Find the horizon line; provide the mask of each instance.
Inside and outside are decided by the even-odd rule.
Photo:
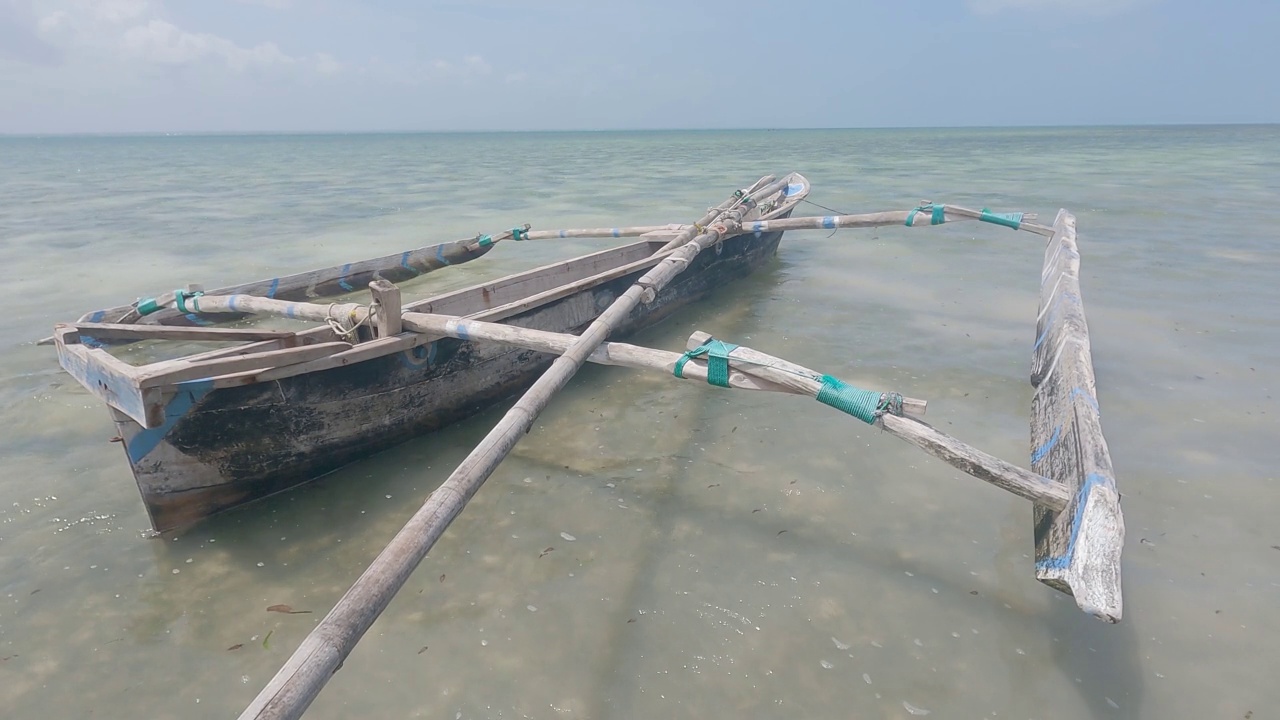
[[[746,132],[845,131],[922,130],[991,130],[1121,128],[1230,127],[1256,127],[1279,126],[1280,122],[1175,122],[1020,125],[918,125],[884,126],[727,127],[711,128],[688,127],[654,128],[573,128],[551,129],[445,129],[433,130],[411,129],[311,130],[166,130],[39,132],[0,132],[0,138],[149,137],[200,136],[206,137],[257,136],[405,135],[523,134],[614,133]]]

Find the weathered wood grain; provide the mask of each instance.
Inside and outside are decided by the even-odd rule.
[[[1047,245],[1041,280],[1041,302],[1032,362],[1031,463],[1034,471],[1057,482],[1070,493],[1071,500],[1062,511],[1042,505],[1035,506],[1036,574],[1041,581],[1073,596],[1081,609],[1110,622],[1118,622],[1122,616],[1121,555],[1124,537],[1124,522],[1108,447],[1102,432],[1088,333],[1079,284],[1080,255],[1077,247],[1075,217],[1062,209],[1055,220],[1053,235]]]
[[[378,337],[386,337],[398,335],[402,331],[401,318],[401,294],[400,289],[390,282],[384,279],[380,279],[369,283],[372,296],[377,308],[375,318],[376,322],[375,329]]]
[[[154,388],[146,392],[139,386],[134,376],[134,368],[101,349],[90,348],[81,343],[78,333],[72,325],[61,325],[56,328],[54,337],[56,350],[61,367],[91,393],[109,406],[117,409],[144,427],[158,427],[163,421],[162,409],[158,404],[161,397],[161,390]]]

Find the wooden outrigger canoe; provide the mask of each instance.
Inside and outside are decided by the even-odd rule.
[[[1050,228],[1023,216],[928,203],[903,211],[819,217],[790,217],[811,188],[803,176],[793,173],[777,180],[767,175],[688,225],[532,231],[527,227],[353,264],[204,293],[195,288],[88,314],[76,323],[57,326],[53,339],[62,366],[109,406],[155,529],[167,530],[288,488],[490,406],[526,387],[531,388],[414,515],[246,710],[241,718],[299,717],[446,528],[556,393],[585,361],[657,370],[723,387],[801,394],[888,431],[963,471],[1033,502],[1037,579],[1074,597],[1079,608],[1111,623],[1122,617],[1120,563],[1125,530],[1109,453],[1103,436],[1080,285],[1075,218],[1063,209]],[[1030,471],[993,457],[922,422],[925,401],[851,387],[837,378],[696,332],[682,354],[605,341],[650,325],[768,261],[786,230],[935,225],[958,220],[983,221],[1047,237],[1033,355]],[[636,242],[403,305],[394,280],[483,256],[496,241],[554,237],[639,237]],[[110,354],[103,345],[146,340],[223,340],[244,345],[133,367]],[[261,314],[325,323],[300,332],[214,327],[219,322]],[[373,296],[370,304],[305,302],[366,284]]]
[[[327,323],[297,333],[197,327],[212,324],[208,311],[212,297],[294,299],[345,293],[372,278],[405,277],[407,265],[419,274],[447,265],[438,258],[467,259],[482,256],[494,239],[443,245],[440,253],[418,251],[317,272],[213,291],[205,296],[165,297],[87,314],[79,324],[57,327],[55,338],[61,365],[108,404],[154,529],[164,532],[314,479],[344,465],[479,412],[530,385],[555,358],[547,353],[410,332],[369,334],[367,326],[343,338]],[[561,333],[579,332],[666,255],[657,254],[673,231],[646,232],[635,242],[443,294],[404,306],[403,312],[445,314]],[[775,254],[782,232],[745,233],[724,239],[714,251],[699,255],[677,281],[632,313],[617,332],[624,335],[652,324],[728,282],[746,276]],[[139,367],[129,366],[95,344],[145,338],[248,340],[252,343]],[[798,174],[770,184],[770,195],[757,199],[744,221],[786,218],[809,191],[808,181]],[[233,310],[215,317],[220,320],[245,317]]]

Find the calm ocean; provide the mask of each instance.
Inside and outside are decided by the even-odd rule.
[[[846,213],[908,208],[925,199],[1052,217],[1061,206],[1076,213],[1099,399],[1126,515],[1125,619],[1114,627],[1090,618],[1033,578],[1032,508],[882,433],[801,398],[725,391],[616,368],[586,367],[483,488],[312,706],[307,718],[902,718],[1280,718],[1280,526],[1276,520],[1280,455],[1280,125],[1227,127],[258,136],[0,138],[0,585],[0,716],[16,718],[230,718],[247,704],[420,503],[500,416],[494,411],[348,467],[313,484],[159,539],[147,537],[148,520],[105,409],[59,369],[52,348],[34,345],[60,320],[195,282],[211,287],[330,265],[529,223],[536,229],[687,222],[763,174],[799,170],[814,183],[810,200]],[[995,226],[964,223],[927,229],[788,233],[771,265],[633,340],[674,350],[697,328],[863,385],[928,399],[930,423],[989,452],[1025,465],[1042,241]],[[412,298],[604,247],[606,240],[502,244],[484,258],[404,286]]]

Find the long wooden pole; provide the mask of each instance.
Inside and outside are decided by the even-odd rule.
[[[885,413],[879,421],[883,429],[970,475],[1032,502],[1059,510],[1067,506],[1071,496],[1064,486],[984,452],[921,421],[926,405],[922,400],[903,398],[903,417]],[[403,326],[412,331],[461,339],[499,342],[551,353],[563,353],[572,344],[575,336],[453,317],[421,313],[406,313],[402,319]],[[739,346],[729,354],[729,384],[732,388],[774,391],[816,397],[823,387],[821,373],[753,349]],[[591,362],[641,369],[659,370],[671,374],[683,354],[618,343],[605,343],[588,357]],[[685,378],[707,380],[707,368],[704,363],[691,361],[683,366],[682,374]],[[706,333],[696,332],[687,341],[691,350],[712,338]]]
[[[688,266],[697,254],[716,243],[722,235],[716,228],[695,235],[695,228],[683,231],[667,245],[681,248],[665,258],[612,303],[530,388],[404,526],[316,628],[308,635],[284,666],[243,712],[240,718],[299,718],[456,516],[526,432],[543,409],[615,327],[620,326],[645,295],[657,292]],[[737,222],[747,208],[732,200],[708,212],[694,227],[705,227],[725,217]],[[756,192],[762,198],[778,191],[786,183],[785,179]]]
[[[933,217],[930,210],[909,210],[840,215],[795,217],[747,223],[741,228],[745,232],[814,229],[847,229],[905,225],[908,218],[913,220],[911,228],[941,223],[932,222]],[[689,227],[676,224],[663,225],[530,231],[521,236],[528,240],[540,240],[564,238],[617,238],[650,235],[674,234]],[[983,220],[983,211],[948,204],[943,206],[941,221]],[[1033,222],[1035,215],[1026,213],[1017,228],[1048,236],[1054,229]]]

